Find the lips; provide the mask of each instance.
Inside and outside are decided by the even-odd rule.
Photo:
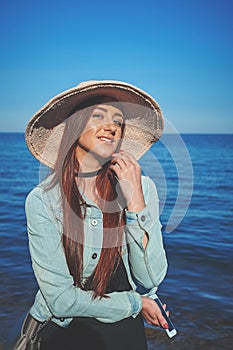
[[[114,141],[114,139],[110,137],[102,136],[98,137],[98,139],[102,142],[106,143],[107,144],[112,144]]]

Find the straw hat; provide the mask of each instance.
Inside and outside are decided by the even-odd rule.
[[[159,139],[163,131],[164,126],[162,114],[160,107],[152,97],[142,90],[128,83],[117,81],[103,80],[105,81],[91,81],[83,82],[76,86],[57,95],[48,102],[32,117],[27,126],[25,136],[27,146],[34,157],[44,164],[52,168],[54,167],[63,133],[65,121],[70,115],[75,108],[89,98],[100,95],[110,97],[120,102],[124,107],[124,115],[126,119],[126,125],[124,139],[121,148],[133,154],[138,159]]]

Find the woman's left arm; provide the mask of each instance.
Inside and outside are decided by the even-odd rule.
[[[112,156],[114,156],[111,168],[112,168],[118,177],[122,192],[125,197],[127,203],[126,218],[127,239],[129,248],[129,260],[133,275],[137,282],[146,289],[150,289],[159,285],[165,277],[167,269],[167,261],[162,239],[161,226],[159,219],[159,202],[156,187],[152,180],[147,177],[141,177],[141,170],[139,165],[133,156],[126,152],[121,152]]]
[[[167,260],[162,237],[161,228],[162,226],[159,220],[159,202],[157,192],[155,185],[151,179],[147,177],[142,177],[142,184],[146,206],[145,208],[138,212],[134,212],[127,210],[126,211],[127,238],[129,250],[129,260],[133,276],[140,285],[147,289],[150,289],[159,285],[165,277],[167,270]]]

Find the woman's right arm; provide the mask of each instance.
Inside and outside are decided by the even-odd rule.
[[[140,311],[142,307],[142,300],[140,295],[134,291],[114,292],[109,294],[109,298],[93,299],[93,293],[90,291],[84,291],[74,286],[73,278],[70,274],[67,265],[63,247],[61,233],[54,221],[55,219],[47,203],[45,202],[42,188],[36,187],[28,196],[26,200],[26,212],[30,251],[33,269],[41,292],[52,315],[57,318],[70,318],[79,316],[90,317],[94,317],[103,322],[115,322],[128,317],[137,315]]]

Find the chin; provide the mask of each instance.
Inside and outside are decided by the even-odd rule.
[[[102,158],[104,160],[113,158],[112,157],[112,155],[115,151],[116,153],[116,147],[98,147],[92,150],[92,154],[97,158]]]
[[[112,158],[112,154],[104,155],[98,154],[100,155],[96,155],[96,157],[100,163],[102,165],[107,162],[111,160]]]
[[[112,154],[115,152],[113,151],[111,152],[93,152],[94,157],[98,160],[101,165],[112,159]]]

